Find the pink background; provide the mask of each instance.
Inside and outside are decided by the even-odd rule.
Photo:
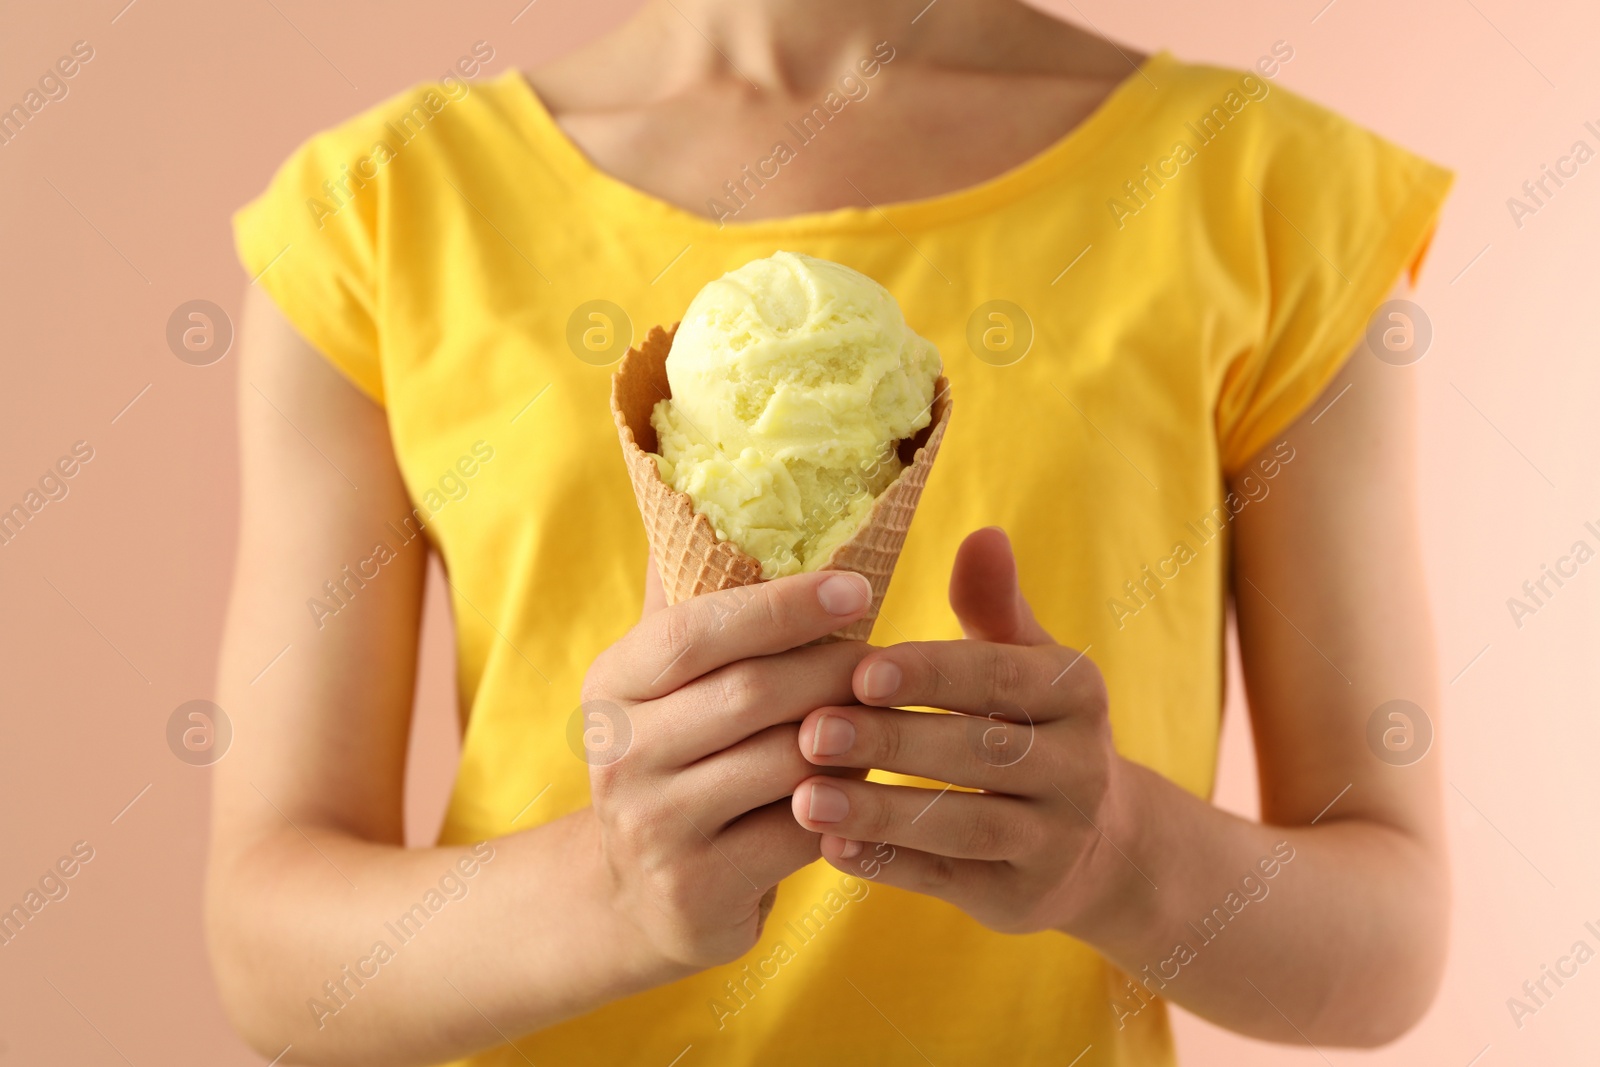
[[[209,772],[175,760],[165,743],[166,719],[180,702],[208,696],[232,551],[235,478],[232,359],[194,368],[166,350],[165,321],[181,302],[208,298],[236,315],[244,280],[233,258],[227,218],[301,139],[414,82],[435,76],[483,39],[497,50],[489,74],[558,54],[625,16],[630,2],[534,4],[515,19],[524,2],[201,3],[196,0],[60,0],[6,6],[0,31],[0,105],[15,103],[76,40],[89,40],[96,56],[0,155],[0,508],[10,507],[79,439],[95,456],[0,556],[0,812],[0,901],[9,906],[79,839],[96,855],[0,956],[0,1064],[259,1064],[229,1029],[210,981],[198,916]],[[1519,630],[1504,602],[1600,520],[1594,326],[1600,161],[1588,165],[1519,229],[1505,203],[1522,185],[1600,124],[1600,18],[1575,0],[1536,7],[1495,0],[1177,3],[1062,0],[1065,13],[1144,50],[1168,46],[1182,58],[1246,67],[1282,39],[1296,51],[1276,83],[1303,92],[1459,172],[1418,297],[1435,324],[1434,347],[1413,372],[1423,385],[1426,551],[1440,633],[1442,745],[1457,891],[1451,965],[1439,1002],[1412,1036],[1376,1054],[1274,1047],[1243,1040],[1177,1013],[1185,1064],[1541,1064],[1593,1062],[1600,962],[1590,964],[1518,1030],[1505,1003],[1522,985],[1600,922],[1600,852],[1596,848],[1600,564],[1585,568]],[[452,762],[449,620],[434,575],[419,699],[411,837],[426,842],[437,827]],[[1220,803],[1253,810],[1252,762],[1240,708],[1229,708]]]

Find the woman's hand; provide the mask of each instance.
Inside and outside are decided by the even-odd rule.
[[[823,833],[822,855],[841,869],[853,870],[866,843],[880,843],[871,856],[879,880],[948,900],[991,928],[1005,932],[1079,928],[1130,871],[1109,844],[1119,825],[1121,762],[1112,747],[1105,686],[1095,665],[1080,653],[1058,644],[1038,625],[1019,590],[1008,540],[992,527],[969,536],[956,557],[950,598],[969,640],[907,643],[870,651],[855,668],[852,688],[859,705],[822,707],[808,715],[799,731],[800,751],[810,763],[827,768],[878,768],[984,791],[925,789],[820,776],[806,781],[794,794],[791,810],[801,826]],[[947,715],[899,710],[894,705],[938,707],[961,714]]]
[[[786,801],[800,782],[816,773],[797,747],[798,722],[812,709],[851,700],[851,673],[869,647],[857,641],[806,645],[864,615],[871,590],[862,576],[839,572],[811,573],[699,597],[665,608],[652,566],[645,618],[592,665],[583,688],[584,753],[591,765],[592,805],[614,910],[633,924],[666,962],[686,972],[735,959],[755,945],[779,880],[819,858],[819,835],[795,825]]]

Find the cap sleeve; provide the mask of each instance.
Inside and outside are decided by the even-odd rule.
[[[265,192],[236,212],[233,221],[237,252],[253,283],[265,289],[283,314],[311,344],[364,393],[381,405],[385,402],[376,311],[376,274],[377,223],[384,171],[381,132],[376,121],[363,117],[317,136],[296,150],[276,173]]]
[[[1266,305],[1260,342],[1236,358],[1225,374],[1215,414],[1224,473],[1238,471],[1304,412],[1336,374],[1364,332],[1367,321],[1406,270],[1415,281],[1454,175],[1319,106],[1279,89],[1268,102],[1272,121],[1245,173],[1260,213],[1258,228]]]

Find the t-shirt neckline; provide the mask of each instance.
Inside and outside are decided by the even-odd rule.
[[[962,217],[1015,200],[1084,157],[1125,124],[1138,108],[1152,101],[1160,86],[1152,75],[1172,59],[1165,48],[1147,56],[1083,120],[1039,152],[1006,171],[975,184],[926,198],[837,208],[742,222],[735,220],[723,223],[666,201],[615,176],[596,165],[559,124],[523,72],[515,67],[495,79],[511,98],[514,114],[545,162],[612,202],[620,212],[631,211],[687,230],[756,237],[889,227],[900,229],[928,226]]]

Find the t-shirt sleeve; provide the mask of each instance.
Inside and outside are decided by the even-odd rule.
[[[1263,329],[1258,344],[1235,359],[1224,377],[1215,413],[1223,471],[1231,476],[1303,414],[1336,374],[1363,334],[1368,320],[1405,271],[1416,279],[1453,178],[1451,172],[1411,153],[1329,111],[1280,89],[1264,102],[1268,122],[1243,176],[1256,189],[1241,193],[1259,214],[1247,230],[1257,233],[1264,289]]]
[[[385,401],[377,319],[377,228],[383,177],[361,148],[372,144],[360,119],[315,137],[294,152],[280,168],[265,191],[235,214],[233,221],[237,252],[253,283],[263,287],[295,328],[355,385],[380,405]],[[361,178],[361,171],[374,175],[369,181]]]

